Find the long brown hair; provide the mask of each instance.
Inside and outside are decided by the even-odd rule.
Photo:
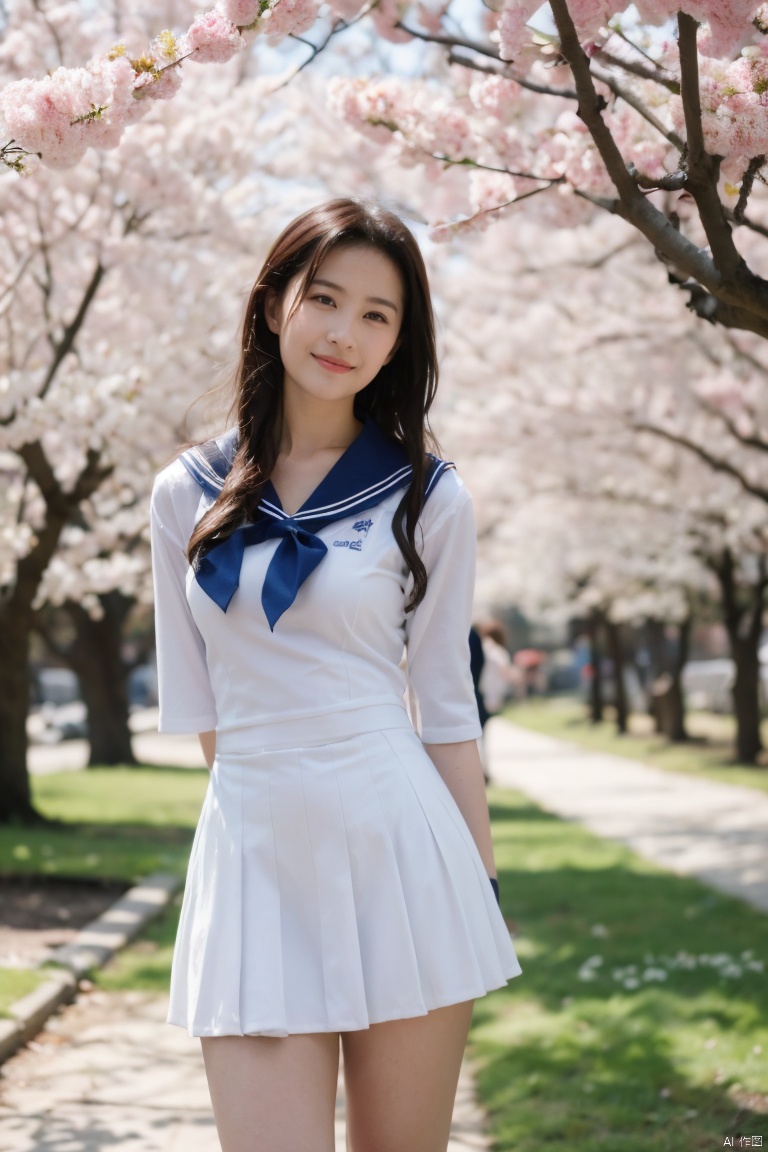
[[[393,531],[415,586],[405,610],[412,610],[426,594],[427,574],[415,544],[416,525],[422,509],[428,450],[436,447],[426,420],[435,395],[438,374],[433,315],[425,264],[413,235],[397,216],[378,205],[351,198],[339,198],[300,214],[277,238],[252,289],[244,319],[233,409],[239,430],[239,446],[221,494],[195,527],[189,542],[188,557],[193,566],[211,545],[227,537],[244,521],[254,521],[263,489],[276,464],[282,415],[283,370],[278,337],[268,327],[264,306],[271,295],[280,299],[292,277],[301,275],[295,307],[303,300],[321,263],[337,246],[369,245],[389,257],[401,273],[405,294],[400,343],[394,356],[354,399],[354,414],[360,421],[369,415],[386,436],[404,446],[413,477],[393,517]]]

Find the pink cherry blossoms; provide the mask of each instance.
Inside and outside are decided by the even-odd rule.
[[[248,27],[261,17],[262,8],[261,0],[221,0],[219,7],[224,17],[232,24],[239,28]]]
[[[60,68],[40,81],[26,79],[7,85],[0,97],[0,106],[9,134],[27,151],[41,154],[49,167],[66,168],[77,163],[88,147],[112,148],[116,146],[126,125],[143,114],[145,106],[132,100],[136,75],[130,61],[120,56],[113,60],[100,59],[87,68],[68,69]]]
[[[723,175],[734,183],[739,183],[752,157],[768,154],[768,44],[745,48],[733,63],[702,59],[700,82],[704,141],[708,151],[723,158]],[[673,97],[670,101],[671,120],[676,130],[684,137],[686,132],[681,98]]]
[[[262,32],[271,43],[307,30],[317,18],[320,0],[220,0],[218,6],[197,16],[183,36],[168,31],[160,33],[140,56],[131,57],[122,43],[82,68],[58,68],[42,80],[26,79],[11,82],[0,92],[0,109],[5,137],[13,141],[14,150],[39,155],[43,163],[52,168],[75,167],[89,148],[112,149],[118,144],[125,128],[146,113],[152,101],[173,99],[182,84],[182,63],[188,60],[203,64],[223,64],[245,48],[243,28]]]
[[[197,17],[186,34],[186,46],[189,57],[199,63],[224,63],[245,47],[245,43],[237,27],[218,10],[214,9]]]
[[[678,11],[682,11],[705,26],[700,39],[700,48],[703,54],[714,57],[732,55],[750,41],[753,32],[752,23],[761,8],[760,0],[638,0],[636,7],[642,21],[653,24],[660,24],[675,17]],[[535,0],[508,0],[500,16],[495,36],[503,60],[515,60],[530,41],[530,34],[527,26],[542,5]],[[581,42],[587,42],[598,36],[612,18],[626,11],[629,5],[621,0],[569,0],[568,8]]]
[[[319,7],[319,0],[274,0],[263,12],[261,23],[261,30],[270,43],[274,43],[291,34],[299,35],[309,29],[317,18]]]

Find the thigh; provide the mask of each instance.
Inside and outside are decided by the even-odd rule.
[[[348,1149],[356,1152],[445,1152],[449,1139],[452,1113],[459,1073],[472,1014],[472,1000],[433,1011],[425,1016],[373,1025],[367,1030],[342,1034],[347,1110]]]
[[[224,1152],[334,1152],[334,1121],[339,1059],[339,1037],[337,1033],[291,1035],[284,1038],[227,1036],[202,1039],[203,1055],[220,1144]]]

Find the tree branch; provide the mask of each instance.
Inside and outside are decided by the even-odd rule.
[[[623,157],[602,115],[606,101],[596,90],[588,59],[581,46],[566,0],[551,0],[551,8],[560,39],[561,51],[570,66],[575,80],[578,102],[578,115],[587,128],[623,203],[630,205],[640,194],[626,167]]]
[[[620,215],[641,232],[668,264],[674,268],[680,282],[689,277],[719,301],[709,317],[720,322],[720,316],[727,316],[729,325],[765,334],[768,327],[768,283],[750,271],[737,252],[717,191],[708,175],[705,180],[695,162],[686,185],[697,198],[697,206],[704,225],[713,231],[710,239],[712,255],[687,239],[666,215],[657,208],[636,184],[602,115],[604,103],[596,89],[589,62],[580,45],[566,0],[551,0],[551,7],[560,38],[562,54],[570,66],[576,82],[579,104],[578,113],[588,130],[619,196],[618,204],[601,205]],[[686,33],[685,45],[688,49],[683,87],[689,98],[687,114],[693,126],[693,138],[703,144],[700,115],[697,126],[694,111],[698,106],[698,62],[695,39],[696,22],[682,15],[681,27]],[[703,151],[704,163],[711,159]],[[691,58],[690,32],[693,28]],[[695,80],[696,92],[690,94]]]
[[[752,332],[764,338],[768,338],[768,320],[756,312],[730,303],[709,292],[694,278],[687,278],[678,274],[675,269],[668,269],[668,280],[690,295],[686,306],[700,318],[728,329]]]
[[[650,80],[664,87],[675,95],[679,95],[680,85],[676,79],[666,76],[657,65],[654,69],[637,61],[622,60],[604,48],[600,48],[594,53],[593,57],[609,66],[614,67],[643,79]],[[636,51],[640,51],[635,45],[631,45]]]
[[[456,160],[444,154],[434,153],[426,153],[432,158],[448,166],[463,166],[505,175],[516,178],[534,181],[548,185],[558,185],[564,183],[564,177],[545,177],[531,173],[523,172],[489,165],[470,159]]]
[[[513,81],[526,90],[539,94],[573,100],[577,99],[576,89],[558,88],[538,83],[527,78],[514,75],[509,66],[500,61],[496,65],[479,61],[469,56],[462,55],[457,48],[451,48],[447,58],[449,63],[474,70],[489,75],[498,76]]]
[[[478,54],[499,61],[498,51],[493,49],[489,44],[463,37],[458,37],[445,33],[422,32],[407,25],[400,20],[395,24],[396,28],[421,41],[439,44],[451,48],[465,48]]]
[[[768,227],[759,223],[746,215],[739,221],[735,221],[735,216],[726,208],[726,216],[729,222],[736,223],[768,239]]]
[[[633,162],[627,164],[628,170],[640,188],[647,190],[679,191],[684,188],[687,180],[687,175],[682,169],[657,179],[646,175],[637,169]]]
[[[617,98],[622,100],[642,117],[658,132],[682,153],[685,148],[684,142],[672,129],[667,129],[663,123],[631,92],[618,83],[610,73],[599,70],[592,65],[591,70],[592,74],[612,91]]]
[[[725,285],[734,285],[739,282],[746,265],[735,245],[731,228],[727,220],[718,190],[720,158],[708,155],[705,145],[702,120],[697,40],[698,22],[684,12],[678,13],[679,49],[681,68],[681,94],[687,134],[687,164],[688,176],[687,189],[694,198],[712,253],[715,264]]]
[[[744,223],[746,206],[753,187],[756,176],[767,160],[765,154],[751,158],[742,179],[742,184],[738,201],[733,213],[733,217],[738,224]]]
[[[46,568],[55,552],[62,532],[76,507],[94,492],[113,470],[113,465],[102,465],[99,451],[89,449],[86,455],[86,463],[73,489],[66,493],[58,483],[40,442],[36,441],[24,445],[17,451],[27,466],[29,474],[42,492],[48,514],[42,527],[35,533],[36,541],[31,550],[18,561],[16,568],[16,587],[11,597],[30,602]]]
[[[687,450],[704,462],[714,471],[731,477],[736,480],[745,492],[764,502],[768,502],[768,487],[753,483],[737,468],[729,462],[717,457],[701,445],[683,435],[644,421],[636,421],[631,425],[635,430],[647,432]]]
[[[97,292],[106,270],[98,259],[83,293],[78,309],[70,323],[65,327],[62,336],[56,343],[53,357],[39,394],[40,399],[45,397],[52,383],[63,360],[73,348],[76,338],[85,319],[88,310]]]
[[[734,438],[743,446],[758,451],[768,453],[768,441],[757,434],[748,435],[740,431],[734,420],[729,415],[694,392],[693,395],[696,402],[703,411],[719,421]]]

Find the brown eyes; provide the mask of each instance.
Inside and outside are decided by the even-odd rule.
[[[314,294],[311,299],[323,305],[329,305],[335,307],[335,301],[329,296],[325,294]],[[373,311],[365,314],[367,319],[368,317],[380,322],[388,323],[388,317],[379,312]]]

